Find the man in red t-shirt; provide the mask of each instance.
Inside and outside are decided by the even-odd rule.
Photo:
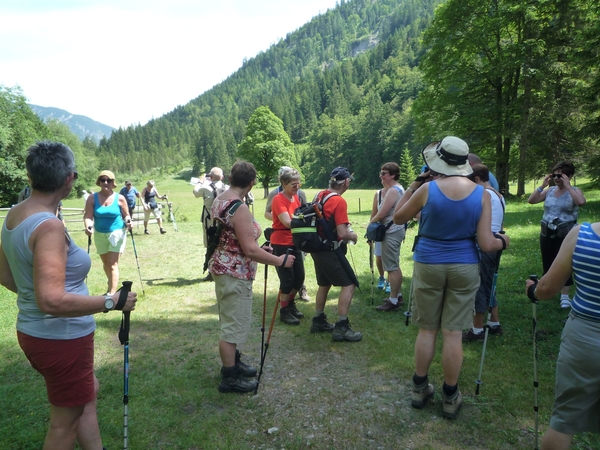
[[[362,340],[362,333],[353,331],[348,320],[348,313],[355,288],[355,284],[347,270],[340,262],[340,258],[346,258],[341,249],[334,252],[325,252],[311,253],[314,263],[317,281],[319,287],[316,296],[316,312],[312,322],[311,332],[333,331],[332,337],[334,341],[345,341],[356,342]],[[345,245],[348,241],[357,242],[358,236],[351,229],[347,213],[347,203],[342,197],[343,193],[349,188],[350,182],[355,179],[345,167],[336,167],[331,174],[328,189],[319,193],[316,198],[320,200],[332,193],[337,194],[329,198],[323,206],[323,215],[345,251]],[[327,321],[324,312],[327,296],[331,286],[341,286],[338,302],[338,319],[334,327]]]

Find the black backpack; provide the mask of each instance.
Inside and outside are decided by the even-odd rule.
[[[330,225],[322,215],[323,206],[332,196],[340,194],[335,193],[331,193],[321,199],[309,203],[305,203],[296,209],[292,217],[290,229],[291,228],[293,243],[296,248],[304,252],[309,253],[328,251],[334,250],[338,244]]]
[[[207,270],[209,263],[209,261],[219,244],[222,231],[224,227],[223,220],[226,214],[233,216],[238,207],[244,202],[238,200],[233,200],[230,204],[223,212],[221,216],[212,220],[212,225],[207,228],[207,246],[203,271]]]

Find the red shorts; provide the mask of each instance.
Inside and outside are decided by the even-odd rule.
[[[80,338],[69,340],[57,340],[37,338],[17,331],[18,342],[33,368],[44,377],[47,389],[47,393],[50,404],[59,407],[72,407],[85,405],[95,398],[93,363],[94,363],[94,333]]]

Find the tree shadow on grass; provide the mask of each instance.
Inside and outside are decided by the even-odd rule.
[[[178,277],[179,278],[163,281],[167,279],[162,278],[147,280],[145,281],[148,286],[161,286],[180,287],[194,285],[200,283],[204,283],[203,278],[191,279],[182,278]]]

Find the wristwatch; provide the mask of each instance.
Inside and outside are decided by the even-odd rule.
[[[114,301],[111,296],[105,295],[107,296],[104,296],[105,301],[104,304],[105,309],[104,313],[106,313],[114,308],[115,304]]]

